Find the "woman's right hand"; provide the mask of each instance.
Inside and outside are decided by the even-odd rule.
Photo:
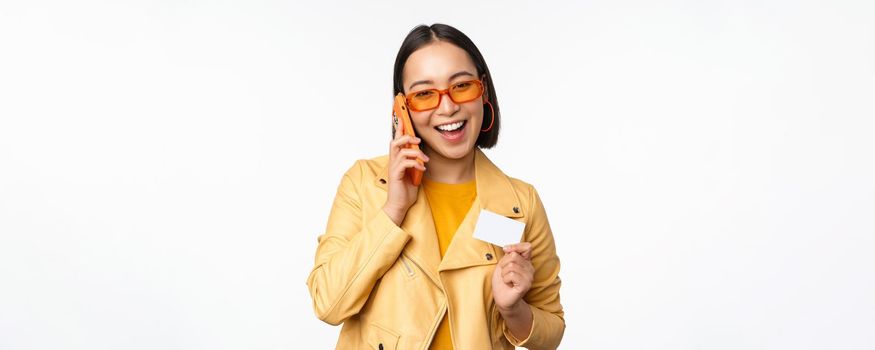
[[[427,169],[416,160],[420,159],[425,163],[430,159],[420,150],[405,147],[409,144],[420,144],[421,139],[408,135],[404,135],[400,132],[396,132],[395,138],[391,141],[389,155],[388,194],[386,202],[383,207],[384,212],[391,218],[396,225],[400,226],[403,221],[409,207],[413,205],[417,198],[418,186],[412,184],[410,180],[406,177],[406,170],[410,168],[416,168],[423,171]],[[403,124],[398,129],[403,130]]]

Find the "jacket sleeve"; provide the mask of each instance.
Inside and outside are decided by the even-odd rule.
[[[500,317],[500,326],[507,340],[515,346],[531,349],[557,349],[564,334],[565,327],[564,312],[560,302],[560,296],[559,292],[561,284],[559,276],[560,262],[556,253],[555,244],[544,207],[536,190],[530,186],[530,197],[532,201],[530,208],[531,218],[527,223],[524,235],[526,241],[532,243],[532,263],[535,269],[532,286],[523,298],[530,306],[533,316],[533,322],[531,331],[527,338],[521,340],[514,337]]]
[[[375,284],[394,263],[411,236],[397,226],[381,209],[375,210],[376,214],[364,217],[360,193],[363,180],[362,171],[363,165],[360,160],[343,176],[333,203],[325,233],[319,237],[314,266],[308,278],[307,283],[312,299],[315,312],[320,320],[333,325],[341,324],[350,317],[358,313],[367,300]]]

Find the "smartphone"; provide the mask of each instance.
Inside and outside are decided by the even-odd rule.
[[[404,135],[416,136],[414,132],[405,97],[402,93],[398,93],[395,97],[394,101],[392,122],[393,128],[393,136],[400,131]],[[420,185],[423,175],[423,171],[416,168],[408,168],[406,171],[406,175],[413,185],[418,186]],[[415,144],[409,144],[405,147],[420,150],[419,146]],[[421,165],[425,165],[421,159],[417,158],[417,162]]]

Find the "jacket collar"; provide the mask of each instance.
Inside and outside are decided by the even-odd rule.
[[[438,272],[480,265],[495,264],[501,256],[493,245],[476,239],[472,237],[481,209],[485,209],[510,218],[521,218],[525,214],[510,179],[477,148],[474,159],[476,186],[477,195],[469,211],[459,227],[443,259],[441,259],[431,210],[423,188],[419,188],[416,201],[409,209],[401,228],[411,234],[412,238],[405,248],[406,256],[412,260],[441,288],[443,288]],[[388,171],[388,163],[380,171],[375,183],[379,187],[387,191]]]
[[[524,217],[523,209],[520,205],[519,200],[509,179],[479,148],[475,148],[475,155],[474,159],[477,196],[480,202],[481,208],[511,218]],[[388,162],[380,171],[375,185],[387,191],[388,171]],[[420,203],[420,198],[418,198],[413,207]],[[421,197],[424,189],[420,188],[419,191]]]

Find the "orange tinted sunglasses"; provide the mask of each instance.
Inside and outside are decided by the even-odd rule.
[[[483,84],[479,79],[455,83],[445,90],[433,89],[427,89],[409,93],[406,98],[409,108],[414,111],[424,111],[437,108],[440,104],[443,95],[448,95],[453,102],[458,104],[474,100],[482,96],[483,92]]]

